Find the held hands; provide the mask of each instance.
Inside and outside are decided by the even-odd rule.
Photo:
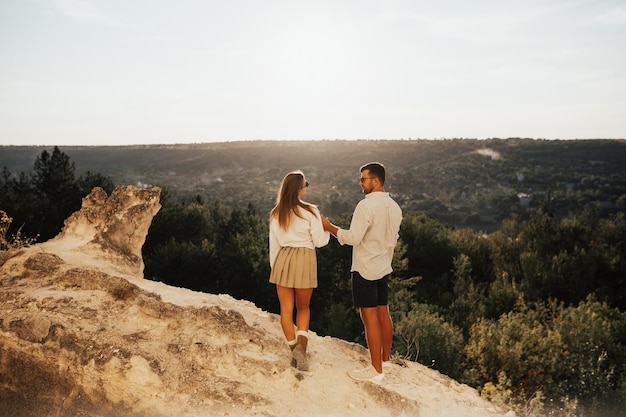
[[[325,231],[328,231],[335,236],[337,236],[338,227],[334,225],[330,222],[326,216],[322,215],[321,216],[322,224]]]

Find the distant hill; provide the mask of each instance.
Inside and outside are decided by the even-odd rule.
[[[350,212],[362,196],[357,182],[360,165],[372,161],[384,162],[388,172],[386,187],[406,209],[424,211],[446,223],[488,230],[499,227],[502,219],[529,206],[543,205],[559,216],[586,204],[598,205],[608,212],[626,211],[626,140],[573,140],[562,141],[511,138],[486,140],[466,139],[437,140],[319,141],[260,141],[194,144],[125,146],[75,146],[59,147],[75,164],[78,176],[89,170],[110,176],[116,184],[159,185],[178,196],[200,197],[206,201],[219,201],[225,204],[245,207],[250,203],[261,213],[272,208],[281,178],[292,169],[302,169],[311,184],[306,199],[319,206],[326,215],[333,216]],[[35,159],[45,150],[52,151],[54,147],[0,146],[0,165],[14,174],[31,172]]]

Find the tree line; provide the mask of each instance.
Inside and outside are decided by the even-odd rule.
[[[394,260],[390,307],[395,326],[393,347],[396,359],[417,361],[481,390],[482,395],[521,411],[522,415],[597,416],[622,410],[626,402],[626,222],[622,213],[603,218],[595,207],[585,206],[559,220],[546,208],[533,208],[505,219],[498,230],[489,234],[448,225],[422,212],[405,210]],[[251,301],[268,312],[280,311],[274,287],[269,283],[268,236],[268,213],[258,211],[251,203],[244,207],[232,207],[194,195],[181,196],[164,187],[161,197],[162,208],[153,220],[143,250],[146,278],[198,291],[227,294]],[[36,160],[32,174],[12,175],[5,167],[0,178],[0,208],[14,218],[14,225],[43,241],[58,234],[65,218],[80,207],[81,199],[97,185],[109,193],[115,188],[111,180],[97,173],[74,178],[74,165],[57,147],[51,155],[44,151]],[[351,247],[340,246],[334,238],[326,247],[317,249],[319,284],[313,295],[311,329],[317,333],[365,344],[362,324],[352,304],[349,280]],[[348,228],[351,212],[332,217],[334,223]]]
[[[197,195],[209,202],[216,200],[231,207],[245,207],[250,202],[261,212],[270,211],[282,176],[293,169],[303,169],[311,185],[306,195],[326,216],[336,216],[351,211],[361,197],[358,185],[358,167],[374,155],[389,167],[386,186],[405,210],[426,213],[445,224],[494,232],[513,212],[522,213],[527,206],[547,205],[559,220],[578,207],[590,204],[602,206],[605,213],[626,211],[626,140],[541,140],[509,138],[505,139],[392,140],[260,141],[166,145],[112,146],[65,146],[60,148],[75,161],[79,172],[84,175],[86,168],[109,175],[116,184],[156,184],[178,196]],[[45,147],[0,147],[0,168],[5,165],[13,172],[30,171],[34,159]]]
[[[14,174],[5,166],[0,174],[0,209],[4,209],[12,218],[12,224],[6,233],[13,234],[19,231],[21,235],[44,241],[56,236],[62,228],[64,220],[72,213],[81,207],[82,198],[89,194],[94,187],[100,187],[110,194],[114,189],[115,185],[111,179],[101,174],[88,171],[83,175],[77,177],[75,165],[66,154],[55,147],[51,154],[46,149],[36,159],[31,172]]]

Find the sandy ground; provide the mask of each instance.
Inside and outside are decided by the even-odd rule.
[[[2,346],[47,362],[64,363],[65,372],[57,377],[70,378],[87,395],[97,399],[89,409],[96,410],[100,404],[138,414],[192,416],[216,415],[233,416],[361,416],[365,415],[406,416],[455,416],[476,417],[504,415],[503,411],[479,397],[476,391],[420,364],[397,360],[381,385],[352,381],[346,371],[368,364],[367,351],[360,345],[311,333],[309,347],[310,372],[302,372],[290,366],[289,350],[284,343],[278,316],[261,310],[249,302],[235,299],[227,295],[204,294],[120,273],[124,270],[108,264],[107,257],[96,251],[77,250],[74,244],[60,241],[38,245],[7,261],[0,271],[3,295]],[[8,324],[28,321],[32,316],[49,322],[56,330],[44,336],[44,343],[31,343]],[[73,346],[66,341],[74,338]]]

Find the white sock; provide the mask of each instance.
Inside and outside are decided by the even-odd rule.
[[[297,332],[297,336],[301,336],[299,335],[306,337],[308,340],[308,331],[304,330],[298,330]]]
[[[287,341],[287,344],[291,347],[295,346],[297,342],[297,339],[294,339],[290,341]]]

